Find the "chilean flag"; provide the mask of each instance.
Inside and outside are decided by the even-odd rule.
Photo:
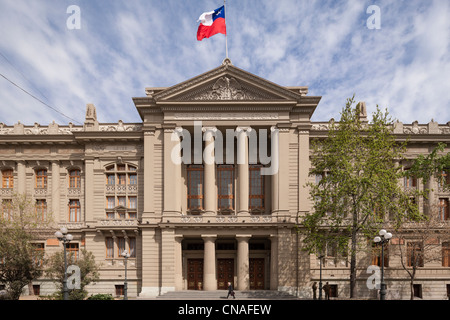
[[[197,40],[200,41],[204,38],[208,38],[218,33],[226,34],[225,11],[225,7],[223,6],[215,10],[208,12],[204,12],[199,18],[200,24],[198,28],[197,35]]]

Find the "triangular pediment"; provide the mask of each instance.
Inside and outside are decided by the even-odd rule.
[[[299,100],[302,95],[300,91],[296,92],[266,80],[233,66],[229,60],[225,59],[223,64],[219,67],[169,88],[165,88],[156,92],[152,95],[156,102],[180,102],[184,101],[189,102],[195,101],[200,102],[223,101],[290,101],[295,102]]]

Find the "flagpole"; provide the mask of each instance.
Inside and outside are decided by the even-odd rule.
[[[226,57],[228,60],[228,48],[227,37],[228,31],[226,31],[225,36],[226,53]],[[226,23],[227,14],[226,5],[226,0],[224,0],[224,4],[225,16],[225,25]]]

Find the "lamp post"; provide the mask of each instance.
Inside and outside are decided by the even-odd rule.
[[[324,257],[324,255],[321,255],[317,258],[319,258],[320,264],[320,269],[319,286],[319,300],[322,300],[322,261]]]
[[[68,232],[67,228],[63,227],[60,230],[55,232],[55,236],[56,236],[58,240],[63,242],[64,254],[64,269],[63,290],[63,299],[65,300],[69,300],[69,297],[67,285],[67,267],[66,248],[66,244],[73,240],[73,236],[70,234],[68,234]]]
[[[384,282],[384,245],[389,242],[389,241],[392,237],[392,234],[383,229],[379,231],[379,236],[376,236],[373,241],[378,245],[379,243],[381,246],[381,273],[380,294],[380,300],[385,300],[386,290],[386,285]]]
[[[130,256],[130,255],[127,250],[125,250],[120,254],[124,257],[125,261],[125,273],[124,290],[124,299],[122,300],[128,300],[127,293],[127,260]]]

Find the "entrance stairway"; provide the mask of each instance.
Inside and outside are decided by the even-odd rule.
[[[156,297],[156,299],[169,300],[226,300],[228,291],[226,290],[209,291],[189,290],[185,290],[181,291],[174,291],[168,292],[160,296]],[[286,292],[277,291],[271,290],[245,290],[241,291],[237,290],[235,293],[236,300],[298,300],[298,298]],[[234,300],[230,295],[229,300]]]

